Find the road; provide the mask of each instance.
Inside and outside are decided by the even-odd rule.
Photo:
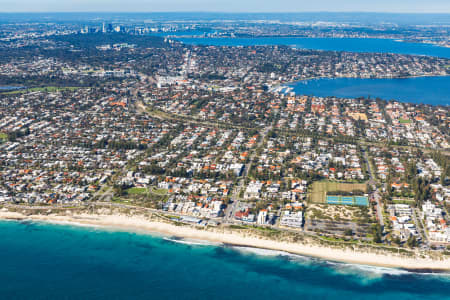
[[[91,199],[95,199],[98,201],[112,201],[112,200],[114,196],[114,192],[113,187],[105,183],[99,189],[96,193],[94,193]],[[113,175],[113,179],[122,176],[122,174],[127,172],[128,170],[128,166],[126,163],[117,173]],[[103,192],[101,191],[105,188]]]
[[[383,230],[384,228],[384,223],[383,210],[382,203],[381,199],[382,199],[379,189],[376,186],[377,181],[376,180],[373,176],[370,163],[367,152],[369,152],[368,151],[367,147],[366,149],[362,151],[364,152],[364,157],[367,168],[369,175],[369,179],[368,183],[374,191],[372,195],[375,200],[377,204],[376,206],[377,218],[379,222],[379,223],[382,227]]]
[[[416,225],[418,231],[423,241],[427,248],[429,248],[430,244],[428,235],[425,229],[425,228],[424,224],[421,218],[416,216],[420,216],[420,213],[418,208],[414,208],[413,211],[413,216],[414,222]],[[419,221],[421,226],[419,228]]]
[[[240,179],[238,184],[233,191],[232,198],[232,203],[227,209],[225,213],[225,222],[232,222],[236,211],[240,206],[240,199],[239,195],[240,191],[244,188],[245,184],[245,180],[248,176],[248,174],[252,166],[252,164],[255,158],[257,149],[262,146],[266,137],[268,133],[272,128],[272,126],[267,126],[263,131],[259,142],[253,150],[249,158],[249,162],[245,165],[243,173]]]

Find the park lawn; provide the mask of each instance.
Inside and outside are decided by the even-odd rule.
[[[364,183],[345,183],[333,181],[329,181],[323,180],[325,181],[317,181],[313,183],[309,197],[310,201],[314,203],[325,203],[327,192],[335,192],[339,191],[346,192],[352,192],[356,190],[361,190],[367,192],[367,185]]]
[[[131,203],[130,200],[124,199],[120,197],[113,197],[112,201],[116,203],[125,204],[127,205]]]
[[[35,92],[39,91],[44,92],[54,92],[64,90],[68,90],[73,91],[80,88],[81,87],[58,87],[50,86],[48,87],[40,87],[25,89],[17,90],[3,93],[3,94],[8,95],[25,93],[30,92]]]
[[[399,121],[401,124],[409,124],[413,122],[409,119],[406,119],[400,118]]]
[[[7,140],[8,139],[8,135],[5,133],[0,132],[0,140]]]
[[[393,203],[398,204],[410,204],[415,203],[415,199],[413,198],[396,198],[392,199]]]
[[[131,195],[135,195],[144,194],[148,192],[147,188],[141,188],[133,187],[126,190],[127,195],[128,194]]]
[[[157,188],[153,187],[151,191],[152,193],[163,196],[164,194],[165,196],[168,192],[168,190],[166,189],[161,188]]]

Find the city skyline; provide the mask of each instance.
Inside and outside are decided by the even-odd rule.
[[[450,13],[450,2],[445,0],[434,0],[425,2],[417,0],[407,1],[392,1],[382,0],[375,3],[366,3],[356,0],[349,0],[337,2],[330,0],[323,0],[312,2],[303,0],[299,1],[288,0],[272,1],[266,1],[248,0],[244,2],[219,0],[212,1],[198,0],[191,1],[175,0],[162,1],[162,0],[151,1],[139,0],[130,0],[125,3],[118,0],[93,0],[95,1],[81,0],[60,1],[54,0],[45,0],[37,2],[33,0],[23,0],[19,1],[5,0],[0,0],[0,12],[195,12],[229,12],[233,13],[246,12],[367,12],[406,13]]]

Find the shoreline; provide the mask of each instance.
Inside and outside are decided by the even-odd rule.
[[[178,226],[160,221],[148,220],[141,216],[108,215],[96,214],[60,215],[27,215],[14,212],[0,211],[0,220],[19,221],[29,220],[57,224],[64,226],[75,226],[101,228],[107,230],[148,234],[155,234],[216,243],[237,247],[245,247],[285,252],[291,254],[311,257],[329,261],[371,266],[391,268],[423,273],[450,272],[450,258],[440,260],[429,258],[414,258],[394,254],[390,255],[377,253],[366,251],[346,249],[338,249],[319,245],[296,243],[267,239],[250,234],[236,232],[226,228],[215,228],[211,230],[202,229],[187,225]]]

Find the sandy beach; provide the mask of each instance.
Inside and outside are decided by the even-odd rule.
[[[2,210],[0,214],[0,219],[7,220],[30,220],[71,225],[104,227],[106,229],[131,232],[154,233],[219,243],[289,252],[290,253],[315,257],[328,260],[367,265],[400,268],[415,270],[435,270],[450,271],[450,259],[439,260],[423,257],[414,258],[393,254],[370,253],[371,249],[363,252],[346,249],[340,249],[316,245],[271,240],[252,235],[220,228],[209,230],[188,226],[178,226],[163,222],[148,221],[145,217],[137,216],[98,214],[48,215],[28,215]]]

